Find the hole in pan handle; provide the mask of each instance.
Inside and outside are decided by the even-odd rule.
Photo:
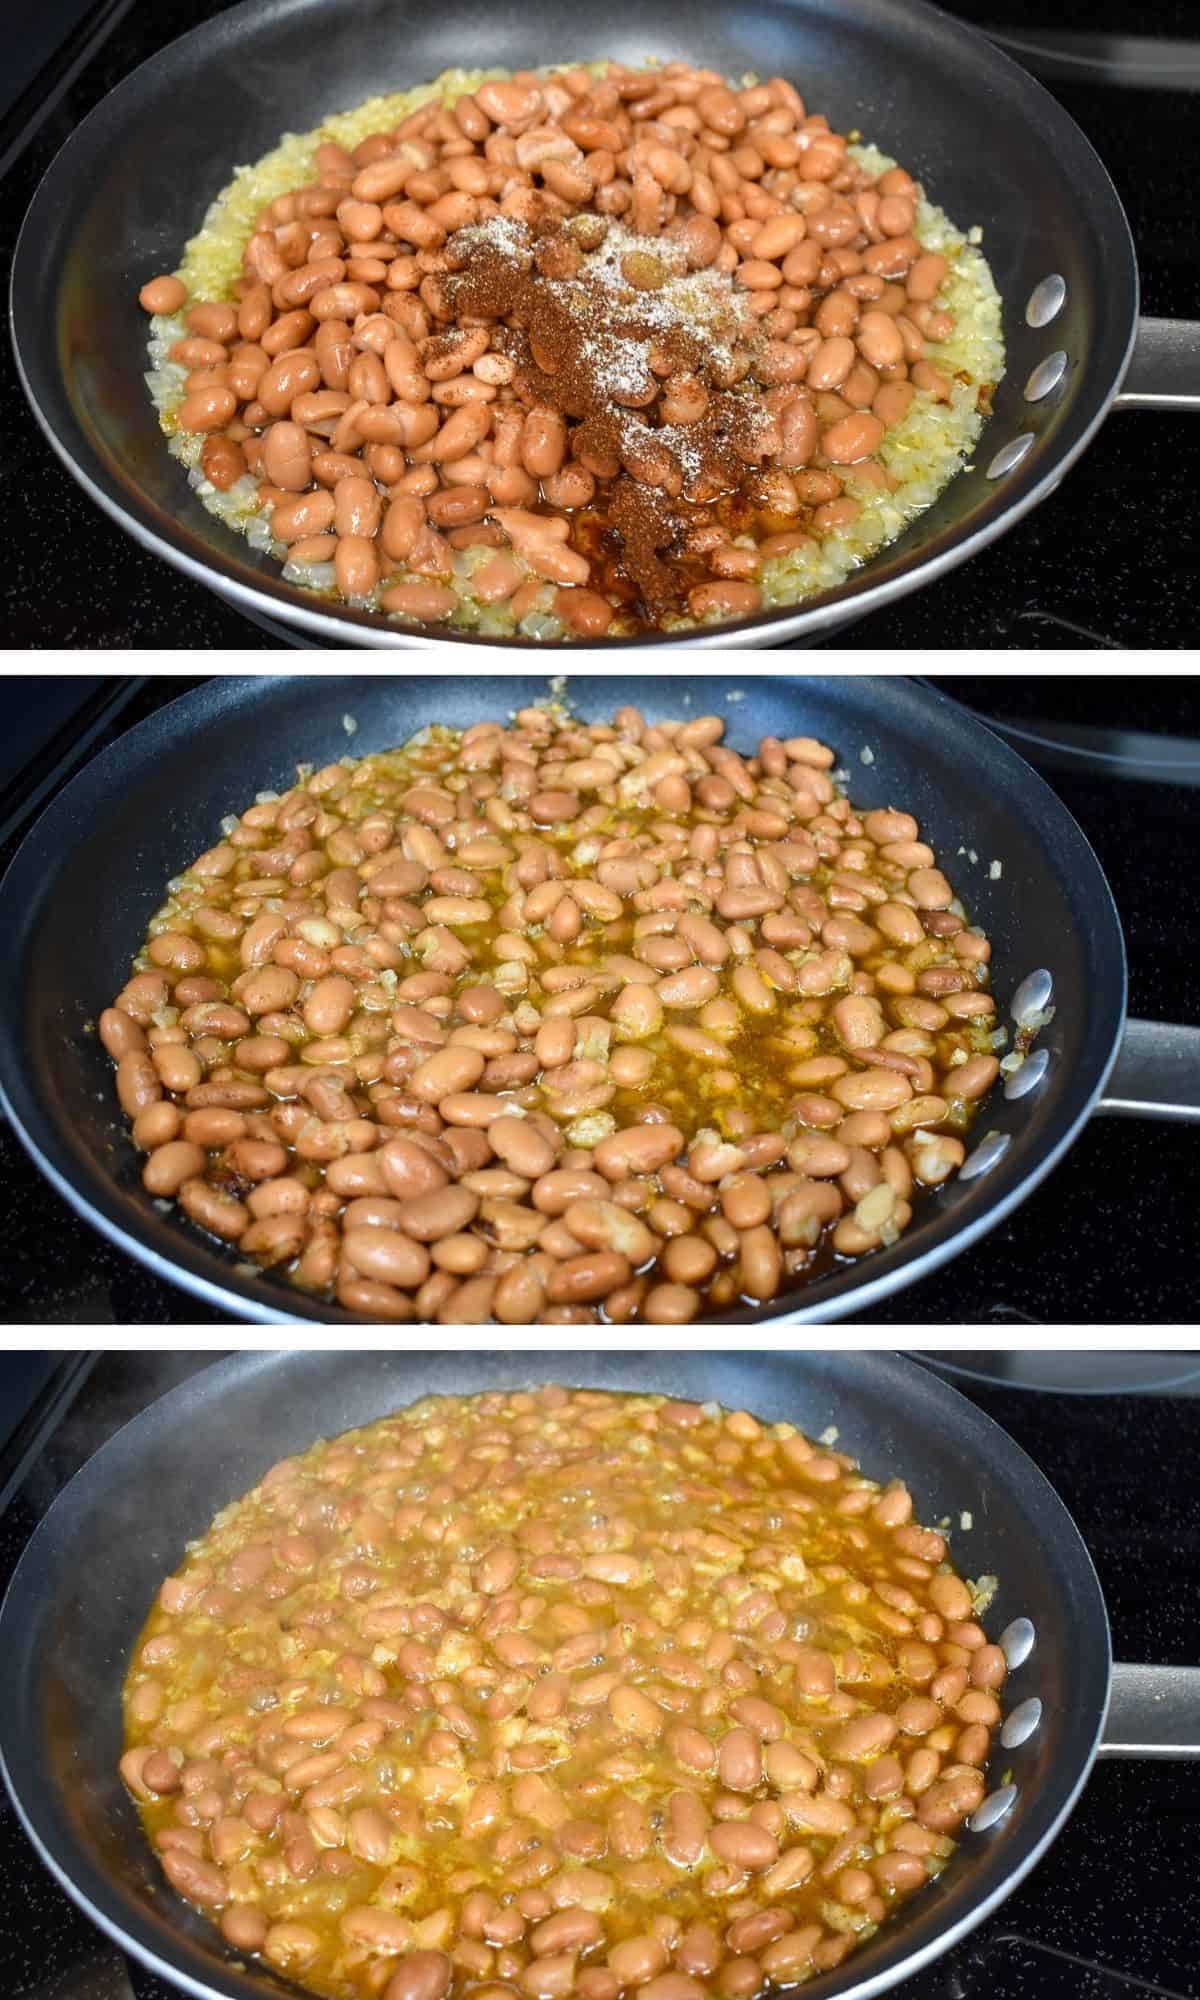
[[[1200,1027],[1136,1019],[1127,1019],[1117,1060],[1097,1109],[1097,1113],[1175,1121],[1200,1122]]]
[[[1109,1705],[1098,1755],[1105,1758],[1200,1759],[1200,1666],[1172,1666],[1118,1663],[1113,1666]]]
[[[1133,352],[1121,387],[1113,402],[1113,409],[1159,409],[1200,411],[1200,321],[1143,318],[1139,319]]]

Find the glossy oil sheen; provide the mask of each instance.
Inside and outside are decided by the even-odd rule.
[[[1085,1546],[1053,1488],[1006,1433],[945,1384],[910,1362],[886,1355],[638,1354],[357,1353],[343,1348],[330,1352],[245,1354],[217,1364],[156,1402],[105,1445],[68,1486],[29,1543],[0,1614],[0,1761],[27,1830],[61,1881],[112,1937],[193,1995],[255,2000],[296,1991],[264,1971],[242,1972],[199,1914],[162,1889],[160,1873],[116,1770],[121,1744],[120,1690],[128,1655],[162,1575],[229,1497],[247,1489],[279,1458],[426,1395],[559,1381],[588,1388],[649,1390],[751,1410],[818,1436],[832,1425],[870,1476],[906,1475],[921,1519],[974,1522],[956,1543],[971,1573],[1000,1579],[988,1622],[996,1629],[1027,1615],[1039,1633],[1035,1653],[1011,1678],[1007,1700],[1041,1696],[1046,1720],[1030,1741],[1004,1755],[1021,1789],[1012,1810],[990,1835],[967,1836],[950,1869],[837,1973],[810,1982],[812,2000],[880,1993],[949,1947],[1005,1895],[1054,1836],[1087,1778],[1110,1687],[1110,1647],[1103,1598]]]
[[[287,786],[297,765],[393,746],[433,719],[458,727],[548,696],[546,678],[295,676],[213,680],[132,729],[65,788],[28,837],[0,888],[0,1086],[21,1137],[61,1190],[95,1226],[190,1289],[244,1318],[350,1320],[339,1308],[285,1294],[277,1281],[238,1276],[230,1254],[149,1203],[112,1089],[111,1066],[88,1026],[119,988],[167,877],[216,838],[219,819],[261,790]],[[901,678],[727,676],[689,688],[671,677],[572,676],[569,697],[584,720],[602,720],[629,702],[653,720],[723,709],[732,746],[751,751],[762,735],[812,734],[835,748],[864,809],[900,801],[915,814],[993,944],[993,980],[1001,1021],[1018,984],[1035,968],[1051,971],[1058,1009],[1040,1039],[1053,1057],[1045,1084],[1021,1102],[989,1098],[976,1129],[1012,1135],[1004,1160],[975,1184],[954,1181],[925,1201],[900,1242],[767,1307],[723,1315],[724,1325],[782,1318],[826,1319],[865,1307],[965,1248],[1029,1192],[1071,1142],[1099,1094],[1115,1053],[1125,1012],[1125,959],[1119,922],[1104,875],[1078,826],[1047,786],[987,728],[953,702]]]

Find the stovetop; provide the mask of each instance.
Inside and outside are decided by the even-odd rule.
[[[1150,676],[1134,680],[1090,677],[947,677],[932,684],[1009,729],[1018,748],[1041,768],[1097,849],[1122,915],[1130,961],[1131,1014],[1200,1025],[1200,881],[1187,858],[1200,851],[1200,683],[1193,677]],[[1013,1216],[952,1263],[873,1308],[872,1321],[889,1324],[979,1325],[1019,1339],[1023,1326],[1074,1322],[1188,1324],[1195,1318],[1195,1127],[1098,1117],[1085,1129],[1068,1158]],[[0,1123],[0,1210],[8,1219],[6,1255],[0,1262],[0,1321],[66,1324],[226,1323],[221,1314],[147,1271],[80,1221],[41,1177],[11,1131]],[[93,755],[130,725],[197,683],[184,677],[108,684],[80,681],[82,755]],[[4,838],[4,824],[21,818],[20,794],[47,797],[76,765],[61,757],[62,727],[53,745],[18,771],[6,772],[0,744],[0,869],[16,848],[19,830]],[[30,704],[69,699],[71,682],[25,680],[22,699]],[[1121,773],[1160,769],[1169,762],[1178,774],[1174,781]]]
[[[950,1955],[895,1989],[902,2000],[1200,2000],[1193,1890],[1200,1808],[1194,1772],[1184,1763],[1099,1763],[1072,1818],[1048,1855],[995,1915]],[[1200,1545],[1195,1534],[1194,1495],[1178,1474],[1195,1457],[1196,1403],[1164,1397],[1081,1399],[975,1387],[971,1398],[1011,1433],[1059,1489],[1093,1554],[1110,1610],[1115,1656],[1124,1660],[1188,1663],[1200,1657]],[[0,1797],[0,1990],[11,2000],[175,2000],[171,1989],[128,1961],[77,1911],[35,1857],[5,1796]],[[88,1373],[77,1356],[66,1362],[76,1400],[42,1429],[22,1483],[0,1520],[0,1590],[38,1521],[75,1470],[121,1425],[159,1395],[213,1360],[210,1355],[102,1354]],[[1176,1468],[1170,1477],[1147,1476],[1147,1466]],[[7,1468],[0,1452],[0,1493]]]
[[[883,647],[1182,647],[1200,632],[1200,570],[1180,553],[1181,524],[1195,520],[1200,464],[1200,426],[1183,414],[1117,413],[1053,497],[967,565],[852,627],[854,644]],[[1200,212],[1194,194],[1200,55],[1193,0],[1155,0],[1135,13],[1124,0],[1094,0],[1084,33],[1047,26],[1055,13],[1039,0],[956,0],[949,11],[991,32],[1059,97],[1104,158],[1126,206],[1138,248],[1147,314],[1200,318]],[[280,641],[133,542],[89,501],[52,456],[20,392],[9,341],[0,337],[0,402],[5,412],[5,451],[0,457],[0,499],[6,521],[6,643],[32,647],[168,646],[262,648]],[[9,255],[37,180],[80,119],[138,63],[184,31],[221,12],[228,0],[164,0],[129,10],[129,0],[51,0],[5,28],[10,79],[0,75],[0,256]],[[40,66],[6,119],[4,101]]]

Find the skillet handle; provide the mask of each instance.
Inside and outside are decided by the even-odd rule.
[[[1144,317],[1139,320],[1133,353],[1124,380],[1113,402],[1113,409],[1156,409],[1200,411],[1200,321],[1172,320]]]
[[[1110,1699],[1098,1756],[1102,1758],[1200,1760],[1200,1667],[1133,1664],[1113,1665]]]
[[[1104,1094],[1096,1108],[1098,1113],[1173,1121],[1200,1121],[1200,1028],[1131,1018],[1126,1024],[1119,1055]]]

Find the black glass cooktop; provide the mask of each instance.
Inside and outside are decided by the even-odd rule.
[[[1121,912],[1127,940],[1133,1014],[1200,1025],[1200,884],[1189,859],[1200,850],[1200,683],[1193,677],[990,679],[957,676],[933,684],[992,720],[1044,772],[1094,843]],[[962,1257],[873,1309],[875,1320],[892,1324],[980,1325],[1019,1340],[1023,1326],[1074,1322],[1188,1324],[1195,1318],[1197,1127],[1097,1117],[1084,1131],[1070,1155],[1015,1214]],[[41,1177],[10,1130],[0,1124],[0,1210],[8,1219],[5,1256],[0,1262],[0,1322],[133,1324],[220,1321],[219,1314],[143,1269],[80,1221]],[[91,755],[133,723],[196,682],[158,679],[108,684],[101,698],[91,681],[22,682],[21,701],[42,715],[55,740],[26,765],[31,797],[46,797],[78,764],[61,746],[71,732],[60,713],[72,687],[80,689],[82,756]],[[7,862],[20,833],[3,838],[4,819],[20,820],[21,771],[8,775],[0,757],[0,867]]]
[[[1200,2000],[1192,1882],[1200,1809],[1194,1766],[1146,1762],[1097,1764],[1067,1828],[1033,1873],[968,1942],[893,1991],[907,2000]],[[975,1386],[971,1398],[1011,1433],[1056,1485],[1091,1548],[1108,1604],[1117,1658],[1184,1664],[1200,1658],[1200,1548],[1194,1530],[1194,1496],[1182,1475],[1196,1452],[1196,1404],[1166,1397],[1081,1399]],[[171,2000],[171,1989],[132,1964],[79,1914],[34,1855],[5,1796],[0,1798],[0,1988],[10,2000]],[[73,1404],[44,1432],[17,1492],[0,1519],[0,1590],[34,1528],[72,1473],[125,1421],[212,1358],[193,1354],[100,1355],[89,1373],[71,1356]],[[7,1467],[0,1451],[0,1493]]]
[[[1186,647],[1200,633],[1200,571],[1183,551],[1197,517],[1200,425],[1185,414],[1118,413],[1049,501],[966,567],[852,627],[854,644],[893,647]],[[1144,311],[1161,316],[1200,318],[1200,213],[1195,200],[1193,163],[1200,127],[1200,44],[1192,0],[1155,0],[1135,13],[1119,0],[1100,0],[1086,10],[1086,29],[1055,25],[1060,11],[1032,0],[957,0],[950,11],[991,32],[1060,98],[1104,158],[1129,214],[1141,264]],[[280,640],[138,547],[85,497],[51,454],[19,390],[9,342],[0,338],[0,399],[5,412],[5,450],[0,456],[0,500],[6,502],[5,596],[0,642],[21,646],[266,647]],[[141,61],[184,31],[222,12],[222,0],[163,0],[129,9],[127,0],[53,0],[51,7],[17,9],[17,31],[0,78],[0,258],[10,255],[21,219],[41,173],[82,116]]]

